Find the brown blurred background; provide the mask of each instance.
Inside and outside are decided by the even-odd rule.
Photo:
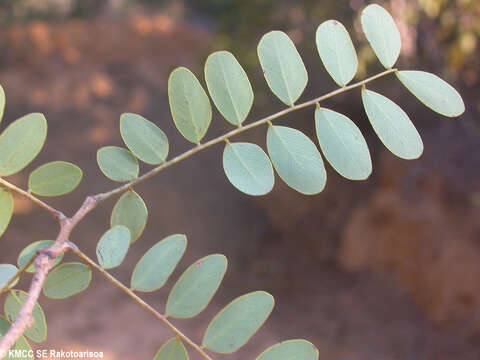
[[[221,166],[221,146],[207,150],[165,172],[136,189],[146,201],[151,215],[142,239],[133,245],[124,265],[112,272],[127,284],[134,264],[155,242],[172,233],[187,233],[190,247],[166,288],[144,297],[161,311],[172,283],[193,260],[214,252],[226,254],[231,264],[222,287],[207,310],[195,319],[174,322],[199,343],[210,318],[233,297],[261,288],[274,294],[277,304],[269,321],[239,353],[214,358],[253,359],[270,344],[291,338],[307,338],[319,348],[321,360],[480,360],[480,135],[479,68],[480,1],[474,0],[392,0],[380,2],[391,11],[401,32],[404,45],[398,68],[433,71],[454,85],[464,97],[467,112],[458,119],[446,119],[425,108],[392,77],[374,82],[371,86],[400,104],[410,115],[423,138],[426,150],[419,160],[407,162],[396,158],[385,149],[368,125],[357,90],[333,99],[326,104],[352,118],[362,129],[372,152],[374,172],[366,182],[347,182],[328,167],[328,181],[324,193],[308,198],[286,187],[279,178],[272,194],[258,198],[247,197],[229,185]],[[255,105],[248,122],[283,108],[267,88],[256,57],[256,45],[262,34],[273,29],[285,30],[295,42],[309,71],[309,84],[302,100],[328,92],[335,86],[322,66],[313,41],[317,25],[331,17],[343,22],[350,31],[360,58],[359,79],[382,69],[359,29],[359,11],[370,1],[202,0],[167,1],[109,0],[1,0],[0,5],[0,82],[6,91],[7,107],[2,127],[27,112],[42,111],[49,121],[49,136],[41,155],[27,170],[49,160],[66,160],[78,164],[86,172],[80,188],[70,195],[48,201],[71,214],[86,195],[100,192],[116,186],[102,176],[94,161],[97,148],[106,145],[122,145],[117,126],[121,112],[136,112],[157,123],[169,136],[172,156],[191,146],[176,132],[169,112],[166,85],[169,72],[179,65],[190,67],[203,83],[203,63],[211,50],[230,49],[245,67],[255,90]],[[171,335],[163,326],[96,274],[89,290],[64,302],[40,298],[49,322],[48,342],[35,348],[48,348],[104,351],[108,360],[150,359]],[[57,229],[50,217],[24,199],[16,198],[13,222],[1,239],[1,263],[15,263],[19,250],[33,241],[55,237]],[[70,238],[91,256],[101,234],[108,228],[113,199],[88,216]],[[312,108],[285,117],[279,123],[292,125],[314,137]],[[209,139],[230,129],[215,111]],[[259,128],[239,138],[265,145],[265,129]],[[25,187],[28,170],[10,180]],[[28,286],[27,276],[20,285]]]

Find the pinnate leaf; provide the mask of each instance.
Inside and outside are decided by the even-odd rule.
[[[73,262],[69,263],[65,263],[53,269],[48,275],[43,288],[43,294],[47,297],[53,299],[64,299],[79,293],[87,289],[91,281],[92,275],[91,269],[87,265],[80,263]]]
[[[362,11],[361,18],[361,23],[362,29],[373,50],[380,61],[385,68],[392,68],[399,56],[401,48],[401,39],[400,34],[392,16],[384,8],[377,4],[371,4]]]
[[[175,124],[180,133],[189,141],[198,145],[203,137],[207,131],[211,121],[212,113],[210,102],[206,93],[199,81],[191,71],[183,67],[179,67],[172,72],[168,81],[168,90],[169,102],[172,115]]]
[[[321,59],[327,71],[337,84],[342,87],[348,84],[356,74],[358,66],[358,60],[357,55],[349,34],[344,25],[336,20],[327,20],[318,27],[316,34],[316,42],[318,51]]]
[[[133,190],[129,190],[122,195],[115,205],[112,212],[110,222],[112,227],[119,225],[124,225],[129,229],[132,243],[136,241],[142,234],[147,222],[148,214],[147,208],[142,198]]]
[[[255,359],[257,360],[317,360],[319,355],[318,349],[311,343],[305,340],[299,339],[289,340],[276,344],[272,346],[266,350]]]
[[[398,71],[396,74],[405,87],[425,105],[434,111],[442,115],[449,117],[456,117],[461,115],[465,110],[465,106],[462,98],[455,88],[434,74],[422,71]]]
[[[8,226],[10,222],[13,213],[13,209],[14,203],[12,195],[9,191],[0,187],[0,237],[4,233]]]
[[[274,183],[274,175],[272,166],[268,157],[262,149],[257,145],[249,143],[228,143],[224,149],[223,158],[223,165],[225,173],[230,182],[239,190],[249,195],[253,195],[257,196],[266,194],[272,190]]]
[[[77,166],[71,163],[63,161],[54,161],[43,165],[37,168],[30,174],[28,182],[29,189],[35,194],[43,196],[58,196],[66,194],[74,190],[79,184],[82,178],[83,174],[82,170]]]
[[[327,160],[338,173],[348,179],[353,180],[364,180],[371,174],[372,166],[369,150],[365,140],[357,126],[347,117],[337,112],[324,108],[320,108],[315,111],[316,132],[320,145],[321,149]]]
[[[210,323],[204,335],[202,345],[213,352],[225,354],[234,352],[248,342],[248,341],[263,324],[269,316],[274,306],[274,298],[269,294],[262,291],[258,291],[243,295],[234,300],[217,314]]]
[[[225,256],[216,254],[205,257],[197,261],[188,268],[181,276],[172,289],[169,295],[166,307],[166,315],[176,318],[189,318],[198,315],[208,304],[217,290],[225,274],[227,267],[227,260]]]
[[[394,154],[403,159],[416,159],[423,153],[423,143],[418,132],[408,116],[398,105],[386,97],[370,90],[362,89],[362,99],[367,115],[372,126],[384,145]]]
[[[11,123],[3,132],[0,136],[0,176],[7,176],[12,175],[20,171],[28,165],[38,154],[41,150],[45,141],[47,133],[47,122],[43,114],[37,113],[31,113]]]
[[[114,268],[120,265],[123,261],[128,251],[131,240],[130,230],[126,226],[118,225],[113,227],[103,234],[97,245],[96,252],[98,261],[101,267],[108,269]]]
[[[128,149],[139,159],[147,164],[156,165],[164,162],[167,157],[169,149],[169,145],[168,140],[164,132],[152,122],[139,115],[131,113],[123,113],[120,118],[120,129],[121,135]]]
[[[305,135],[302,132],[295,129],[281,126],[272,126],[268,128],[267,139],[267,146],[270,157],[275,168],[279,175],[289,186],[303,194],[309,195],[316,194],[322,191],[326,182],[326,173],[320,153],[314,143]]]
[[[250,82],[244,70],[233,55],[229,52],[225,51],[219,51],[210,55],[207,59],[205,66],[205,77],[208,89],[213,101],[221,114],[227,121],[234,125],[240,125],[246,118],[252,106],[254,96]]]
[[[144,292],[152,292],[162,287],[166,282],[183,255],[187,244],[186,235],[176,234],[168,237],[157,243],[144,254],[135,267],[131,280],[131,289]]]
[[[25,336],[34,342],[39,343],[44,342],[47,337],[47,325],[45,315],[43,310],[39,304],[35,303],[32,314],[34,321],[33,325],[23,333]],[[6,299],[4,305],[4,312],[8,320],[12,323],[16,318],[26,300],[28,295],[26,292],[18,290],[11,290]]]
[[[137,177],[139,172],[139,166],[137,158],[128,150],[115,146],[107,146],[97,150],[97,162],[103,174],[108,178],[114,181],[123,182],[131,181]]]
[[[36,256],[37,252],[42,249],[48,248],[54,245],[55,242],[52,240],[40,240],[30,244],[21,251],[18,257],[17,263],[20,268],[24,266],[31,258]],[[63,254],[60,254],[56,259],[53,265],[53,267],[59,264],[63,258]],[[25,271],[29,273],[35,273],[35,267],[32,263]]]
[[[159,350],[155,356],[153,360],[190,360],[186,349],[182,342],[177,338],[172,338],[166,342]]]
[[[304,64],[295,46],[290,38],[284,32],[278,31],[271,31],[263,36],[258,45],[257,51],[263,72],[268,85],[274,94],[283,102],[289,106],[293,106],[295,102],[302,94],[308,82],[308,75]]]

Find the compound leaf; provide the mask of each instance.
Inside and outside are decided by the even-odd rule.
[[[255,359],[257,360],[318,360],[319,354],[318,349],[311,343],[305,340],[299,339],[295,339],[293,340],[289,340],[276,344],[272,346],[266,350]]]
[[[211,351],[224,354],[233,352],[237,350],[245,344],[263,324],[269,316],[274,306],[274,298],[269,294],[262,291],[258,291],[243,295],[234,300],[217,314],[210,323],[205,333],[202,344]]]
[[[455,88],[434,74],[422,71],[397,71],[397,76],[404,86],[426,106],[440,114],[449,117],[456,117],[462,114],[465,110],[465,106],[462,98]]]
[[[342,23],[335,20],[327,20],[318,27],[316,34],[316,42],[318,51],[321,59],[327,71],[337,84],[342,87],[348,84],[356,74],[358,66],[358,60],[357,55],[349,34]]]
[[[230,52],[224,51],[219,51],[212,54],[207,58],[205,66],[205,77],[208,90],[215,104],[219,111],[226,120],[232,124],[239,126],[246,118],[252,106],[254,96],[250,82],[244,70],[235,57]]]
[[[370,4],[362,11],[361,18],[361,25],[364,33],[379,60],[385,68],[392,68],[399,56],[401,48],[401,39],[400,34],[392,16],[382,6],[375,4]]]
[[[17,267],[13,265],[9,264],[0,264],[0,290],[14,277],[18,271]],[[15,286],[18,282],[18,278],[11,284],[10,288],[11,287]]]
[[[223,165],[225,173],[230,182],[239,190],[249,195],[253,195],[257,196],[266,194],[272,190],[274,183],[274,175],[272,165],[268,157],[262,149],[257,145],[249,143],[228,143],[224,149],[223,158]]]
[[[105,269],[110,269],[119,266],[123,261],[128,251],[131,240],[130,230],[126,226],[120,225],[116,225],[104,233],[97,245],[96,252],[99,264]]]
[[[47,297],[53,299],[64,299],[79,293],[87,289],[91,281],[92,275],[91,269],[87,265],[80,263],[73,262],[69,263],[65,263],[53,269],[48,275],[43,288],[43,294]]]
[[[12,216],[14,203],[12,194],[6,189],[0,188],[0,237],[4,233],[8,226]]]
[[[0,84],[0,122],[1,122],[3,118],[6,101],[5,94],[3,87]]]
[[[293,106],[295,102],[302,94],[308,82],[308,75],[304,64],[295,46],[290,38],[284,32],[278,31],[271,31],[263,36],[258,45],[257,52],[268,86],[277,97],[288,106]]]
[[[168,140],[164,132],[156,125],[152,122],[139,115],[131,113],[123,113],[120,118],[120,130],[123,141],[131,152],[139,159],[147,164],[156,165],[164,162],[167,157],[169,149],[169,145]]]
[[[131,243],[135,242],[142,234],[147,222],[148,214],[147,208],[142,198],[133,190],[129,190],[121,196],[115,205],[112,212],[110,221],[111,227],[118,225],[124,225],[129,229],[131,237]]]
[[[131,280],[131,289],[144,292],[152,292],[162,287],[166,282],[183,255],[186,248],[187,242],[186,236],[181,234],[176,234],[168,237],[157,243],[144,254],[135,267]]]
[[[183,67],[178,67],[171,74],[168,81],[168,94],[170,107],[173,119],[176,126],[180,133],[189,141],[198,145],[206,133],[211,121],[212,113],[210,102],[206,93],[199,81],[191,71]]]
[[[188,268],[181,276],[172,289],[169,295],[166,307],[166,315],[176,318],[190,318],[195,316],[205,309],[217,290],[225,274],[227,267],[227,260],[225,256],[216,254],[205,257],[197,261]]]
[[[40,343],[45,341],[47,337],[47,325],[45,315],[41,306],[37,303],[35,303],[32,314],[34,321],[33,325],[23,333],[25,336],[36,343]],[[26,292],[18,290],[11,290],[6,299],[4,305],[4,312],[7,318],[12,323],[16,318],[26,300],[28,295]]]
[[[316,133],[323,153],[330,164],[339,174],[350,180],[364,180],[371,174],[372,166],[369,150],[365,140],[357,126],[347,117],[337,112],[323,108],[318,108],[315,112]]]
[[[308,195],[316,194],[322,191],[326,182],[326,171],[320,153],[314,143],[305,135],[302,132],[292,128],[280,126],[272,126],[268,128],[267,137],[267,146],[270,157],[276,170],[285,183],[301,193]]]
[[[115,146],[107,146],[97,150],[97,162],[103,174],[108,178],[114,181],[123,182],[131,181],[137,177],[139,172],[139,166],[137,158],[128,150]]]
[[[166,342],[159,350],[155,356],[153,360],[190,360],[186,349],[182,342],[177,338],[172,338]]]
[[[28,182],[29,189],[34,193],[41,196],[58,196],[66,194],[74,190],[79,184],[82,178],[83,174],[82,170],[77,166],[71,163],[63,161],[53,161],[45,164],[37,168],[30,174]]]
[[[32,349],[27,341],[24,336],[21,336],[14,345],[11,349],[13,352],[18,351],[18,353],[23,354],[19,357],[8,357],[5,359],[26,360],[30,360],[33,358],[27,355]],[[10,328],[11,324],[7,320],[7,319],[0,315],[0,338],[4,336]]]
[[[43,114],[37,113],[31,113],[20,118],[9,125],[0,136],[0,176],[7,176],[12,175],[20,171],[28,165],[38,154],[41,150],[45,141],[47,133],[47,122]]]
[[[408,116],[399,106],[385,96],[369,90],[362,89],[362,100],[369,120],[376,133],[387,148],[394,154],[403,159],[416,159],[423,153],[423,142],[418,132]]]
[[[40,240],[30,244],[21,251],[17,259],[17,263],[20,268],[24,266],[32,257],[36,256],[37,252],[42,249],[48,248],[54,245],[55,242],[52,240]],[[63,254],[60,254],[56,259],[52,267],[54,267],[60,263],[63,258]],[[35,273],[35,267],[32,263],[25,271],[29,273]]]

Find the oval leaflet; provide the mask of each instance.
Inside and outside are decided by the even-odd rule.
[[[35,169],[29,176],[28,185],[29,189],[34,193],[41,196],[58,196],[66,194],[74,190],[79,184],[82,178],[83,174],[82,170],[77,166],[71,163],[63,161],[53,161],[45,164]]]
[[[262,149],[257,145],[249,143],[227,143],[224,150],[223,157],[223,165],[225,173],[229,181],[239,190],[249,195],[253,195],[257,196],[266,194],[272,190],[274,183],[274,175],[272,165],[268,157]]]
[[[225,274],[227,267],[227,260],[225,256],[216,254],[205,257],[197,261],[188,268],[181,276],[175,284],[170,293],[167,301],[166,310],[166,315],[176,318],[188,318],[193,317],[200,313],[208,304],[217,290]]]
[[[129,229],[131,237],[131,243],[134,243],[142,234],[147,222],[148,214],[147,208],[142,198],[133,190],[129,190],[122,195],[116,203],[112,211],[110,222],[112,228],[117,225],[124,225]]]
[[[176,234],[168,237],[157,243],[144,254],[135,267],[131,279],[131,286],[132,290],[147,292],[152,292],[162,287],[166,282],[183,255],[187,244],[186,235]]]
[[[169,149],[169,145],[168,140],[164,132],[152,122],[139,115],[131,113],[123,113],[120,118],[120,130],[123,141],[131,152],[139,159],[147,164],[156,165],[165,161],[167,157]]]
[[[80,263],[73,262],[69,263],[65,263],[53,269],[48,275],[43,288],[43,294],[47,297],[53,299],[63,299],[79,293],[87,289],[90,283],[92,276],[92,271],[87,265]]]

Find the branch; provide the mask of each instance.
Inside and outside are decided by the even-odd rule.
[[[39,206],[43,208],[53,216],[57,221],[61,222],[66,219],[66,216],[60,211],[47,204],[30,193],[10,183],[2,178],[0,178],[0,184],[18,194],[29,199],[33,202]]]
[[[264,124],[269,124],[274,120],[291,112],[311,106],[317,105],[322,101],[366,84],[374,80],[398,71],[394,67],[361,81],[332,91],[324,95],[288,108],[244,126],[235,129],[221,136],[199,145],[150,170],[141,176],[110,191],[87,197],[82,205],[72,218],[68,218],[61,212],[48,205],[31,194],[0,178],[0,184],[12,190],[29,199],[46,210],[60,222],[60,230],[54,245],[47,249],[41,249],[34,262],[36,270],[32,280],[27,298],[18,315],[6,334],[0,340],[0,358],[4,357],[8,351],[28,328],[32,326],[34,320],[32,316],[33,309],[42,289],[47,276],[56,258],[66,251],[71,250],[81,257],[116,286],[126,293],[146,310],[150,312],[187,343],[202,355],[206,360],[212,360],[202,349],[172,325],[163,315],[159,313],[130,290],[98,266],[75,247],[70,246],[69,237],[71,232],[82,219],[101,202],[117,194],[124,192],[154,176],[169,167],[205,149],[229,139],[234,136]]]
[[[60,230],[53,246],[49,248],[40,250],[38,255],[35,260],[35,272],[29,290],[27,297],[16,319],[12,324],[7,332],[0,340],[0,358],[3,359],[9,350],[23,334],[26,330],[32,326],[34,321],[32,314],[35,305],[41,292],[47,276],[56,258],[63,253],[70,249],[68,240],[71,232],[82,218],[96,206],[95,200],[91,197],[87,197],[83,204],[72,218],[65,218],[60,223]]]
[[[76,255],[91,267],[99,272],[105,278],[131,298],[144,309],[149,312],[166,325],[169,329],[201,355],[205,360],[213,360],[209,355],[205,353],[203,349],[185,335],[178,329],[163,315],[158,312],[151,306],[118,280],[106,271],[81,251],[75,245],[71,244],[70,249]]]

